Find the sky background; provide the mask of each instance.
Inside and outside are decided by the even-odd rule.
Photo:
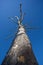
[[[33,51],[39,64],[39,65],[43,65],[43,0],[0,0],[0,65],[4,59],[6,54],[8,50],[11,45],[12,41],[15,36],[16,30],[17,32],[17,26],[18,28],[17,24],[13,23],[15,22],[9,22],[12,21],[7,18],[10,17],[19,16],[20,15],[19,10],[19,6],[21,1],[22,2],[22,6],[23,12],[27,13],[26,14],[23,21],[24,26],[25,24],[29,24],[27,25],[29,26],[33,27],[31,26],[35,27],[39,27],[41,29],[33,30],[26,29],[26,32],[28,36],[30,39],[32,46]],[[7,39],[8,35],[9,36],[11,35],[13,36]],[[17,23],[16,19],[15,20]]]

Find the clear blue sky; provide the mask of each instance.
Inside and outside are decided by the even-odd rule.
[[[4,0],[0,0],[0,64],[1,64],[6,54],[6,53],[8,50],[11,44],[13,39],[15,36],[15,34],[17,30],[17,25],[16,24],[12,22],[13,23],[10,23],[8,17],[12,17],[17,15],[18,17],[19,15],[19,5],[21,1],[22,1],[22,6],[23,12],[26,12],[26,16],[24,17],[23,24],[27,24],[34,27],[42,27],[43,28],[43,0]],[[31,38],[30,39],[34,53],[36,57],[39,64],[39,65],[43,65],[43,29],[39,29],[40,30],[33,30],[29,31],[31,30],[26,31],[27,35]],[[6,38],[10,35],[12,34],[14,35],[10,38],[6,40]],[[12,32],[12,30],[13,30],[13,31]]]

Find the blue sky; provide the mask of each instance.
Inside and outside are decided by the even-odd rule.
[[[36,57],[39,64],[39,65],[43,65],[43,0],[0,0],[0,64],[1,64],[6,54],[6,53],[8,50],[11,44],[13,39],[15,36],[15,34],[17,30],[17,25],[13,22],[11,23],[8,18],[8,17],[12,17],[17,15],[18,17],[20,13],[19,12],[19,6],[20,2],[22,2],[22,6],[23,12],[26,12],[26,14],[23,21],[24,26],[26,24],[28,24],[29,27],[29,25],[35,27],[40,27],[40,29],[34,30],[26,30],[26,32],[28,36],[29,38],[30,36],[30,39],[34,53]],[[7,37],[11,35],[11,34],[14,35],[6,40]]]

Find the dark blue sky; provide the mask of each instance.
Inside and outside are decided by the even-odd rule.
[[[34,53],[36,57],[39,64],[39,65],[43,65],[43,0],[0,0],[0,64],[1,64],[6,54],[6,53],[8,50],[14,37],[15,37],[15,34],[17,30],[17,26],[13,21],[12,23],[10,22],[9,21],[8,17],[12,17],[17,15],[18,17],[20,13],[19,12],[19,6],[20,2],[22,2],[22,6],[23,12],[26,12],[26,16],[24,17],[23,24],[27,24],[34,27],[40,27],[39,31],[37,28],[37,30],[33,30],[29,31],[31,30],[26,31],[27,35],[31,38],[30,39]],[[7,37],[11,35],[12,33],[13,36],[12,37],[6,40]]]

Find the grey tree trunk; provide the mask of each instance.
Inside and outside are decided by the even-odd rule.
[[[33,53],[31,44],[29,39],[26,34],[27,33],[23,33],[18,35],[17,36],[13,42],[13,43],[6,56],[5,57],[5,58],[1,65],[38,65],[38,63]]]

